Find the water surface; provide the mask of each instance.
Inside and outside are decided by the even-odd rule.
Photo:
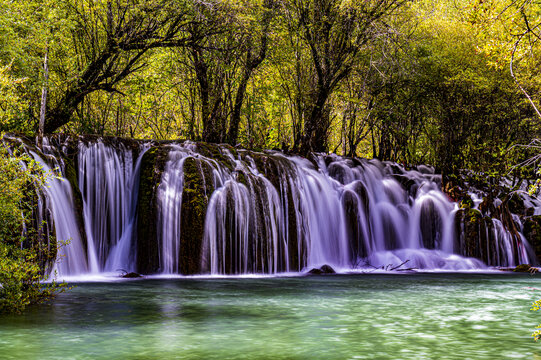
[[[344,275],[311,277],[198,279],[151,279],[116,282],[80,283],[72,290],[59,296],[50,304],[36,307],[24,314],[0,317],[0,359],[181,359],[186,358],[217,359],[233,358],[304,359],[541,359],[541,344],[536,344],[529,335],[541,319],[541,314],[529,310],[531,302],[541,297],[541,292],[532,288],[541,288],[541,277],[515,274],[419,274],[415,275],[379,274],[375,275]]]

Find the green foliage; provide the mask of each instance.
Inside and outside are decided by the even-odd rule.
[[[528,157],[528,152],[515,149],[514,144],[526,144],[541,133],[538,118],[517,83],[530,93],[535,104],[541,93],[538,39],[526,29],[541,22],[540,4],[472,0],[465,3],[425,0],[416,2],[327,0],[191,1],[26,0],[0,2],[0,130],[30,133],[36,130],[43,79],[43,57],[48,52],[50,73],[47,115],[62,131],[143,138],[224,141],[247,148],[298,148],[300,143],[312,137],[313,148],[406,163],[431,163],[447,174],[465,168],[495,176],[508,173],[510,167]],[[510,61],[514,60],[514,79],[509,72]]]
[[[40,166],[26,155],[18,153],[16,149],[9,150],[5,142],[0,147],[0,312],[21,312],[29,305],[41,302],[50,299],[56,292],[65,290],[65,284],[59,284],[54,281],[46,286],[41,283],[47,278],[44,276],[46,264],[52,261],[56,251],[50,252],[45,251],[39,240],[39,229],[31,229],[25,211],[28,207],[27,201],[29,192],[34,192],[35,186],[39,187],[43,186],[51,175],[43,172]]]
[[[16,78],[11,74],[12,70],[12,64],[2,66],[0,61],[0,131],[12,131],[27,132],[29,129],[24,113],[28,106],[28,102],[23,99],[23,95],[25,90],[25,83],[27,79],[21,78]]]
[[[9,312],[21,313],[27,306],[46,301],[52,298],[59,292],[66,290],[67,288],[65,283],[58,283],[54,281],[47,284],[42,284],[43,276],[43,272],[39,265],[37,258],[37,251],[34,249],[18,249],[17,247],[8,245],[4,243],[0,243],[0,313]]]
[[[541,339],[541,325],[539,325],[536,330],[532,333],[532,337],[537,341]],[[541,300],[536,300],[532,305],[531,311],[537,311],[541,309]]]

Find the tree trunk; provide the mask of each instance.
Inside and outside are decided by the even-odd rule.
[[[42,90],[41,103],[40,112],[40,116],[38,132],[38,146],[41,148],[43,139],[45,124],[46,113],[46,109],[48,90],[48,80],[49,76],[48,59],[48,47],[46,50],[44,57],[44,82]]]
[[[241,117],[241,111],[245,95],[248,82],[251,75],[252,71],[251,69],[246,69],[244,73],[236,95],[235,102],[233,110],[230,121],[230,126],[228,134],[228,142],[233,146],[237,145],[238,134]]]
[[[325,152],[327,149],[327,136],[329,125],[329,120],[324,108],[330,92],[328,88],[324,86],[320,86],[317,93],[316,99],[309,116],[305,121],[305,127],[301,147],[301,153],[305,155],[311,152]]]

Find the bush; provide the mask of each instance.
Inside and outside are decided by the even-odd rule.
[[[58,292],[66,289],[66,283],[59,284],[55,282],[46,285],[42,283],[46,279],[44,262],[38,260],[40,249],[39,237],[26,241],[30,237],[34,237],[35,231],[29,231],[31,226],[24,211],[29,208],[27,192],[32,192],[46,184],[47,180],[53,174],[46,174],[39,165],[22,152],[8,148],[5,142],[0,145],[0,312],[21,312],[29,305],[48,300]],[[23,248],[23,244],[34,244],[27,248]],[[55,259],[45,259],[50,261]]]
[[[0,313],[7,312],[15,312],[20,313],[29,305],[39,303],[51,299],[57,293],[66,289],[66,283],[59,284],[55,282],[45,285],[41,283],[44,278],[42,271],[36,259],[36,252],[32,249],[20,249],[0,243]]]

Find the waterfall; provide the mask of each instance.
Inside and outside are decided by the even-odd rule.
[[[65,178],[57,177],[51,177],[43,190],[45,197],[45,208],[50,210],[54,223],[56,241],[62,243],[59,247],[57,262],[53,265],[53,273],[57,273],[60,276],[85,274],[94,270],[89,262],[93,257],[88,255],[79,231],[77,218],[74,209],[74,203],[72,190],[70,184]],[[47,162],[34,151],[30,151],[31,155],[42,167],[46,173],[55,173],[49,164],[51,162],[54,168],[61,168],[61,165],[55,156],[49,156]],[[40,219],[46,218],[42,213]],[[42,209],[41,205],[38,210]]]
[[[88,246],[89,258],[95,257],[91,270],[113,272],[119,269],[126,271],[133,271],[135,255],[133,244],[133,231],[136,218],[136,208],[139,183],[139,172],[141,160],[147,147],[143,148],[135,162],[133,158],[133,151],[120,144],[115,148],[100,141],[91,144],[79,143],[78,162],[79,166],[78,177],[79,187],[83,201],[83,208]]]
[[[47,169],[59,166],[71,147],[73,164],[76,168],[77,185],[72,183],[82,202],[82,210],[77,210],[73,190],[66,179],[52,179],[50,187],[44,189],[46,206],[51,211],[58,240],[71,240],[63,249],[57,269],[60,275],[115,272],[119,270],[169,274],[269,274],[306,271],[327,264],[341,272],[380,268],[392,268],[403,264],[407,268],[450,270],[483,269],[489,266],[507,266],[535,262],[534,254],[520,227],[515,233],[500,220],[479,212],[480,199],[472,195],[476,222],[466,223],[464,211],[441,191],[441,178],[431,167],[423,166],[408,170],[396,164],[376,160],[348,159],[333,155],[315,155],[310,159],[273,152],[261,153],[235,149],[227,146],[188,142],[170,143],[128,142],[98,139],[77,139],[72,145],[47,145],[45,160],[34,151],[33,156]],[[140,182],[144,182],[145,202],[138,202]],[[77,211],[82,211],[83,224],[78,224]],[[139,229],[145,229],[145,237],[138,239]],[[517,214],[512,221],[521,223]],[[145,213],[145,222],[137,221]],[[141,179],[142,167],[147,175]]]
[[[160,268],[163,273],[168,274],[180,273],[180,262],[179,258],[180,246],[181,224],[180,218],[181,212],[183,188],[184,188],[183,165],[190,152],[184,149],[176,146],[169,153],[168,158],[161,182],[158,188],[159,207],[158,224],[159,222],[158,236],[161,241],[160,262]]]

